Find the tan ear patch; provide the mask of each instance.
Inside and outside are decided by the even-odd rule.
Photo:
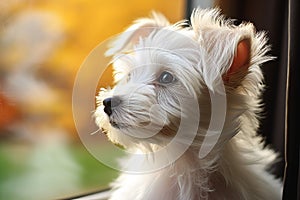
[[[250,58],[250,41],[247,39],[240,41],[238,44],[235,57],[234,58],[231,66],[228,72],[228,74],[233,73],[237,71],[241,68],[245,66],[249,66]]]
[[[239,72],[241,69],[246,70],[250,66],[251,48],[250,40],[249,39],[245,39],[243,40],[242,40],[238,43],[235,56],[234,55],[233,61],[229,69],[224,77],[223,76],[224,81],[228,82],[230,78],[236,74],[242,74]]]

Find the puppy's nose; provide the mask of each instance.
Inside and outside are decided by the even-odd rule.
[[[112,113],[113,108],[117,107],[121,102],[121,99],[119,97],[115,96],[116,97],[107,98],[103,100],[104,110],[104,111],[109,117]]]

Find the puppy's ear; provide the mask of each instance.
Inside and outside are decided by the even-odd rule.
[[[117,37],[117,39],[113,41],[110,45],[110,48],[106,51],[105,55],[107,56],[111,56],[115,54],[123,51],[127,51],[133,48],[133,46],[137,44],[139,42],[140,38],[146,37],[152,32],[157,29],[170,25],[169,21],[161,14],[156,12],[152,12],[150,18],[143,18],[136,20],[133,24]]]
[[[228,85],[234,86],[241,81],[246,74],[250,65],[251,53],[251,44],[249,39],[243,39],[243,40],[239,42],[236,48],[232,63],[227,71],[223,76],[223,80],[225,84],[230,84]]]
[[[225,85],[233,87],[238,86],[247,74],[252,60],[252,51],[256,53],[260,53],[261,44],[257,50],[260,52],[253,51],[253,41],[258,39],[252,24],[248,23],[242,24],[238,26],[233,25],[233,20],[226,20],[220,13],[219,9],[212,9],[210,10],[195,10],[192,15],[191,22],[195,36],[199,43],[200,47],[204,49],[203,51],[206,57],[205,62],[203,65],[203,78],[209,88],[213,90],[216,81],[223,81]],[[262,44],[266,44],[264,40],[261,40]],[[221,76],[222,80],[219,80]]]

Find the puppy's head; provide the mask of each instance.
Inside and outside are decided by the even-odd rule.
[[[262,77],[259,65],[271,58],[264,55],[268,51],[265,38],[263,33],[256,33],[252,24],[243,24],[236,26],[229,20],[225,20],[216,9],[208,10],[197,9],[192,13],[190,25],[183,21],[175,24],[170,24],[162,15],[154,13],[151,18],[146,18],[138,20],[115,40],[106,54],[113,57],[112,61],[115,73],[115,87],[111,89],[101,89],[97,98],[98,106],[95,113],[97,124],[105,131],[112,142],[117,143],[129,148],[147,149],[165,145],[173,139],[179,130],[183,130],[179,142],[184,142],[190,138],[195,139],[194,144],[201,145],[213,119],[212,107],[212,96],[223,96],[222,101],[218,102],[224,107],[218,112],[224,117],[220,142],[229,139],[238,132],[242,115],[250,110],[254,121],[255,110],[258,105],[258,97],[260,93]]]

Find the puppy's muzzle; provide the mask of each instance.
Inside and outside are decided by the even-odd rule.
[[[104,111],[109,117],[112,113],[114,108],[121,104],[121,99],[118,97],[117,96],[113,97],[107,98],[103,100],[104,110]]]

